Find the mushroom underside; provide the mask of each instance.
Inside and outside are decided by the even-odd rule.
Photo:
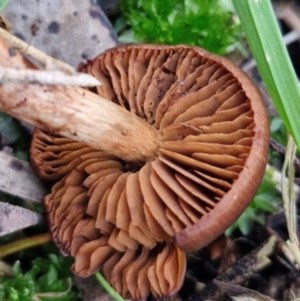
[[[155,158],[145,162],[126,162],[122,159],[70,139],[50,135],[39,130],[35,131],[31,149],[31,160],[34,168],[43,179],[54,183],[51,192],[43,201],[54,240],[63,253],[75,256],[74,272],[82,276],[87,276],[100,270],[117,291],[128,298],[141,300],[151,292],[159,299],[173,294],[181,287],[185,270],[185,257],[183,251],[191,251],[204,246],[221,234],[241,213],[251,200],[262,178],[266,162],[268,145],[268,125],[265,111],[260,95],[252,83],[240,70],[227,60],[210,54],[201,49],[183,46],[172,47],[141,45],[114,48],[99,56],[83,67],[83,71],[92,74],[102,82],[102,86],[95,88],[95,92],[136,115],[150,124],[158,131],[162,142]],[[138,278],[129,277],[138,272]]]

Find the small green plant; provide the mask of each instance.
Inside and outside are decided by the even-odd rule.
[[[20,261],[16,261],[13,267],[14,277],[6,277],[0,281],[0,301],[42,301],[46,300],[61,301],[73,301],[78,300],[79,294],[72,290],[73,282],[70,270],[70,259],[52,254],[48,254],[47,258],[37,258],[33,260],[31,268],[26,273],[22,272]]]
[[[241,33],[238,23],[234,20],[232,11],[222,4],[220,0],[176,0],[168,1],[154,0],[150,1],[146,0],[121,0],[120,5],[122,15],[117,21],[114,28],[119,35],[121,42],[137,42],[154,43],[175,45],[178,44],[186,44],[192,46],[200,46],[214,53],[223,54],[229,49],[227,48],[237,42]]]
[[[277,116],[276,117],[272,117],[270,120],[270,133],[271,137],[283,146],[286,146],[287,144],[287,132],[283,122],[281,118]]]

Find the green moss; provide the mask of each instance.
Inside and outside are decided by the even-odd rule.
[[[195,0],[169,0],[165,1],[157,0],[122,0],[120,4],[120,8],[123,15],[117,22],[115,28],[120,34],[120,40],[124,42],[136,42],[166,44],[172,45],[183,44],[202,47],[212,52],[220,54],[224,54],[229,46],[237,42],[240,32],[239,25],[234,21],[233,14],[230,10],[224,8],[218,0],[205,0],[201,1]],[[128,30],[124,30],[126,25]]]

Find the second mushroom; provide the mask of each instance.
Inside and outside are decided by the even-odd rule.
[[[45,197],[44,204],[53,238],[63,253],[75,257],[73,272],[81,276],[87,276],[100,270],[112,286],[124,297],[136,300],[143,300],[151,293],[158,299],[177,293],[184,279],[186,261],[184,252],[194,251],[207,245],[225,231],[243,211],[254,195],[263,176],[267,159],[268,141],[268,120],[260,94],[248,77],[233,64],[224,58],[216,56],[196,47],[139,45],[135,46],[122,46],[108,50],[83,67],[82,71],[92,74],[102,82],[102,86],[92,91],[129,111],[148,123],[157,131],[160,140],[157,151],[143,161],[128,162],[116,156],[81,143],[37,130],[34,134],[31,149],[31,161],[35,170],[41,178],[53,184],[51,193]]]

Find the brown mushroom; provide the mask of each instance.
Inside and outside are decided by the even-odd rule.
[[[126,297],[141,300],[151,292],[159,299],[177,292],[181,285],[185,269],[184,251],[193,251],[205,246],[226,230],[243,211],[254,195],[262,178],[267,160],[268,140],[268,120],[259,92],[245,74],[229,61],[196,47],[139,45],[116,47],[105,52],[81,68],[97,78],[104,84],[93,91],[99,95],[117,104],[151,124],[160,138],[160,144],[155,154],[142,161],[126,161],[109,153],[95,149],[85,144],[36,130],[31,147],[31,161],[37,173],[45,180],[55,183],[50,194],[43,199],[53,237],[62,252],[75,257],[74,272],[84,277],[100,270],[119,293]],[[138,276],[135,280],[130,276],[138,272]]]

